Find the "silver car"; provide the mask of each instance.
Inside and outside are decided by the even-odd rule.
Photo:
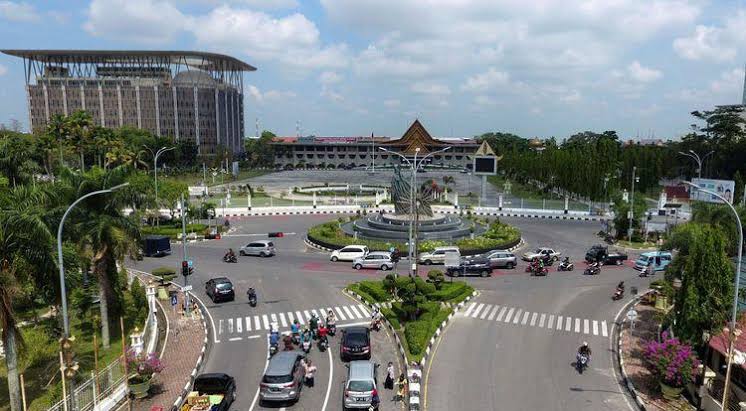
[[[358,270],[365,268],[370,268],[384,270],[384,271],[393,269],[394,263],[391,258],[391,254],[387,252],[369,252],[366,256],[357,258],[353,260],[352,267]]]
[[[362,409],[367,410],[372,409],[378,409],[378,404],[380,400],[377,388],[377,365],[369,361],[361,360],[363,361],[351,361],[348,365],[348,374],[347,379],[344,384],[344,400],[343,405],[345,410],[350,409]]]
[[[517,262],[516,256],[512,253],[507,251],[501,250],[495,250],[484,254],[484,256],[490,260],[490,264],[492,268],[500,267],[504,267],[510,269],[515,267]]]
[[[239,253],[241,256],[252,255],[264,257],[275,256],[275,247],[273,241],[263,240],[257,240],[259,241],[254,241],[240,248]]]
[[[260,399],[265,402],[270,401],[279,401],[284,402],[298,400],[300,395],[303,384],[304,371],[301,363],[304,356],[302,352],[298,351],[281,351],[276,354],[270,359],[265,373],[260,384]]]

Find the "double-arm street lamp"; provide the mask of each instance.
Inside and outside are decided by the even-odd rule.
[[[713,196],[719,199],[730,208],[736,218],[739,240],[737,254],[737,265],[735,274],[733,304],[730,323],[729,338],[728,356],[722,406],[723,411],[727,410],[727,400],[729,392],[729,387],[731,376],[731,371],[733,359],[734,345],[736,337],[736,325],[738,309],[738,300],[740,280],[743,246],[743,233],[742,224],[738,213],[731,203],[721,195],[709,190],[704,189],[688,181],[683,181],[682,183],[702,192]]]
[[[156,225],[159,226],[160,216],[160,207],[158,203],[158,190],[157,169],[157,165],[158,157],[162,154],[168,151],[175,149],[177,147],[161,147],[154,155],[150,147],[144,146],[153,154],[154,162],[154,176],[155,198],[155,203],[157,212]]]
[[[710,152],[701,157],[697,153],[692,150],[687,151],[689,152],[678,152],[678,154],[689,157],[694,160],[697,164],[698,168],[697,167],[698,178],[702,178],[702,173],[703,163],[706,158],[714,153],[714,151],[710,151]]]
[[[411,169],[412,174],[411,178],[410,197],[409,245],[408,256],[411,268],[411,276],[417,276],[417,239],[416,226],[418,223],[418,217],[417,208],[418,202],[416,198],[416,186],[417,182],[416,175],[417,171],[424,163],[428,158],[436,154],[444,152],[450,149],[450,146],[441,149],[430,153],[418,160],[417,157],[421,149],[417,147],[412,161],[400,153],[388,150],[379,146],[379,149],[388,153],[396,155],[403,159],[407,163]]]

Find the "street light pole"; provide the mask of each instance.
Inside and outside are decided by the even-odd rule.
[[[735,340],[737,336],[736,325],[738,309],[738,299],[743,248],[743,232],[742,225],[739,214],[730,202],[721,195],[711,191],[701,188],[695,184],[684,180],[683,183],[695,189],[711,195],[719,199],[728,206],[733,213],[736,219],[739,238],[737,258],[737,263],[735,277],[733,304],[730,323],[730,330],[728,354],[728,358],[722,403],[721,408],[724,411],[728,410],[727,403],[733,358],[734,346]]]
[[[636,179],[636,166],[633,166],[632,176],[631,189],[630,205],[629,216],[628,239],[631,244],[632,240],[633,225],[634,217],[634,191],[635,193],[634,187]]]
[[[701,157],[695,152],[692,149],[687,152],[678,152],[678,154],[686,156],[693,159],[697,164],[698,168],[697,169],[698,174],[698,178],[702,179],[702,173],[703,163],[706,158],[714,153],[714,151],[710,151],[710,152]]]
[[[168,151],[175,149],[175,146],[170,148],[164,147],[160,148],[154,155],[154,176],[155,198],[155,202],[157,213],[156,224],[159,228],[160,214],[160,208],[158,202],[158,190],[157,169],[157,165],[158,157],[162,154]]]

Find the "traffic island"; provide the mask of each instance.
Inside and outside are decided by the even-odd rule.
[[[685,397],[678,394],[671,398],[667,399],[662,392],[660,379],[655,375],[653,365],[646,356],[646,350],[650,341],[658,341],[661,327],[662,311],[649,303],[652,299],[651,294],[645,294],[641,300],[635,300],[626,312],[621,323],[617,346],[619,363],[622,374],[623,380],[639,410],[695,410],[696,408],[687,401]],[[690,384],[682,391],[685,396],[695,392],[695,388]],[[634,311],[636,315],[628,315]]]

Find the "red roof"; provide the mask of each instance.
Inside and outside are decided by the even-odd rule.
[[[720,333],[711,337],[709,341],[709,346],[725,356],[727,356],[728,336],[725,332],[721,331]],[[737,338],[734,344],[735,350],[746,354],[746,333],[741,333]],[[746,325],[746,316],[741,316],[738,321],[737,329],[743,330]],[[746,370],[746,364],[742,364],[741,367]]]
[[[689,194],[686,187],[678,185],[674,186],[668,186],[664,187],[664,188],[668,201],[675,199],[681,200],[685,200],[685,201],[689,200]]]

